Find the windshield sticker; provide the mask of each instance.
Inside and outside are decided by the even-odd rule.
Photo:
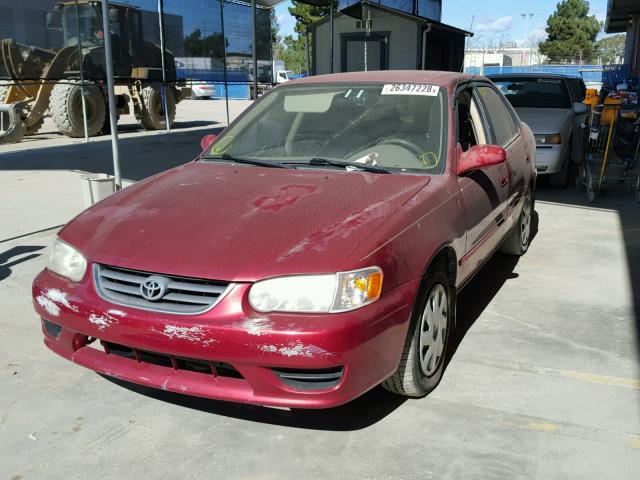
[[[221,155],[228,151],[232,146],[234,138],[233,136],[228,136],[223,138],[214,145],[211,150],[211,155]]]
[[[424,84],[385,84],[380,95],[414,95],[433,96],[437,96],[440,87],[436,85]]]
[[[557,79],[537,79],[538,83],[549,83],[560,84],[561,82],[561,80]]]

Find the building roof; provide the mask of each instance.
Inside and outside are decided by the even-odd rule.
[[[422,70],[386,70],[382,71],[375,71],[338,73],[306,77],[288,82],[284,85],[316,84],[333,83],[421,83],[434,84],[451,89],[460,81],[467,80],[474,78],[483,78],[476,75],[472,75],[455,72],[434,71]]]
[[[632,15],[640,14],[640,2],[637,0],[608,0],[607,9],[607,15],[605,23],[605,31],[608,33],[612,33],[627,32],[629,23]]]
[[[363,0],[341,10],[336,16],[345,15],[362,20],[362,5],[393,15],[411,20],[424,25],[430,24],[440,30],[444,30],[472,37],[473,33],[442,23],[438,21],[400,11],[383,5],[373,3]],[[329,21],[329,16],[324,18],[312,24],[312,28]],[[305,2],[322,1],[324,0],[305,0]]]

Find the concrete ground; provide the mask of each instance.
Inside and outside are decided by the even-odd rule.
[[[454,338],[451,358],[440,386],[427,398],[409,401],[376,388],[348,405],[328,411],[290,412],[193,398],[113,381],[57,357],[43,346],[40,325],[31,307],[30,282],[45,263],[45,249],[56,229],[82,208],[77,170],[105,171],[109,164],[108,141],[95,141],[89,145],[75,144],[0,153],[0,318],[0,428],[0,479],[147,478],[282,479],[286,478],[435,479],[481,478],[486,479],[636,479],[640,470],[640,209],[627,192],[610,191],[594,205],[586,205],[584,194],[571,190],[542,189],[538,193],[539,230],[528,253],[519,260],[495,255],[459,297],[459,326]],[[197,153],[200,130],[151,137],[134,133],[124,140],[125,176],[136,180],[190,159]]]

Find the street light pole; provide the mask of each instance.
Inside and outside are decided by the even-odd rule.
[[[104,38],[105,59],[107,80],[107,92],[111,133],[113,163],[116,189],[118,191],[122,189],[122,183],[119,158],[119,151],[116,107],[114,89],[114,81],[113,62],[111,38],[109,19],[109,5],[107,0],[102,0],[102,14]]]
[[[532,13],[527,14],[525,13],[520,14],[525,22],[525,31],[524,48],[525,54],[527,49],[528,41],[528,21],[535,15]],[[531,67],[531,50],[528,54],[528,62],[530,69]]]

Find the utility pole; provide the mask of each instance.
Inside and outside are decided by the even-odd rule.
[[[524,48],[525,54],[527,49],[528,41],[528,21],[535,15],[532,13],[527,14],[525,13],[520,14],[525,22],[525,31]],[[531,68],[531,51],[529,51],[528,56],[528,60],[529,68]]]

